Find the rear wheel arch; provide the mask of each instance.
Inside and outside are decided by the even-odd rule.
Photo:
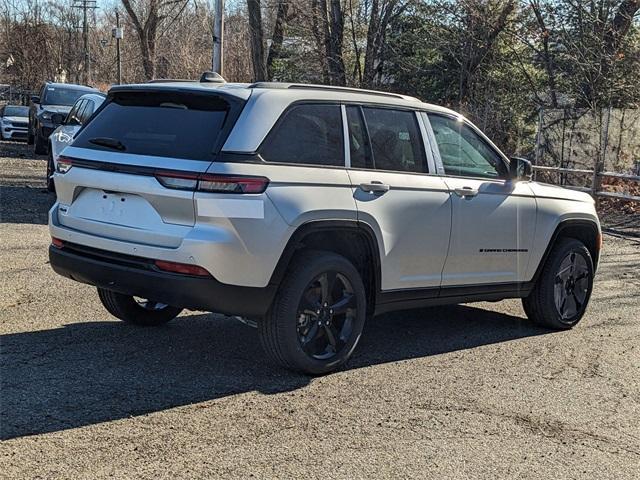
[[[373,315],[377,293],[380,291],[381,279],[380,254],[375,234],[370,226],[366,223],[353,220],[322,220],[307,222],[299,227],[290,238],[271,277],[270,284],[279,285],[285,276],[288,268],[296,254],[308,250],[320,250],[333,252],[344,257],[354,265],[362,277],[367,295],[367,315]]]

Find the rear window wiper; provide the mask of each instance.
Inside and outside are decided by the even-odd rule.
[[[107,137],[98,137],[87,140],[91,143],[97,145],[102,146],[113,149],[122,151],[126,150],[126,147],[123,143],[116,139]]]

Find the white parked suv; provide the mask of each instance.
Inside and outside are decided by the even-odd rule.
[[[61,275],[96,286],[102,303],[111,314],[129,323],[158,326],[176,317],[183,308],[220,312],[256,320],[262,344],[270,358],[288,368],[312,374],[327,373],[345,363],[356,347],[366,319],[383,312],[439,304],[521,298],[530,320],[550,328],[567,329],[582,318],[589,300],[601,244],[600,227],[592,199],[584,193],[532,182],[529,161],[508,158],[472,124],[455,112],[402,95],[343,88],[277,83],[233,84],[215,81],[156,83],[112,87],[105,102],[60,156],[54,179],[58,198],[48,217],[53,240],[49,251],[52,268]]]

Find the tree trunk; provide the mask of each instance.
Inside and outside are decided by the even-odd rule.
[[[323,24],[325,49],[330,84],[342,86],[346,85],[346,79],[345,66],[342,54],[344,23],[344,17],[340,0],[331,0],[328,6],[326,0],[320,0],[319,5],[320,12]]]
[[[264,39],[260,0],[247,0],[247,4],[249,21],[249,30],[253,73],[254,81],[258,82],[267,80],[267,73],[265,61],[264,46]]]
[[[272,39],[267,58],[267,73],[269,80],[273,80],[273,64],[275,59],[280,58],[284,36],[284,30],[289,8],[289,4],[287,0],[279,0],[277,5],[276,18],[273,32]]]
[[[326,23],[326,15],[322,15],[321,13],[323,6],[319,4],[319,0],[311,0],[312,22],[311,30],[316,44],[316,52],[319,58],[322,72],[322,79],[324,84],[329,83],[329,74],[327,62],[325,43],[325,33],[324,29],[321,30],[319,19],[323,19],[323,27]],[[326,4],[323,2],[324,8],[326,13]]]
[[[530,5],[534,13],[542,35],[543,51],[543,61],[548,79],[550,98],[551,96],[551,106],[558,109],[557,90],[555,72],[552,55],[551,55],[549,47],[549,40],[550,32],[546,27],[540,4],[538,0],[531,0]]]
[[[376,82],[376,75],[380,74],[382,70],[384,53],[386,40],[386,33],[390,23],[408,7],[409,3],[408,1],[403,4],[398,0],[372,0],[371,7],[371,14],[367,34],[367,41],[365,55],[363,78],[362,84],[366,87],[372,87]]]

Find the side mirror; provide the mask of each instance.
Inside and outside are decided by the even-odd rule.
[[[65,118],[65,116],[59,113],[56,113],[51,116],[51,122],[56,125],[60,125],[64,122]]]
[[[522,180],[528,181],[532,179],[532,166],[531,162],[526,159],[518,157],[512,157],[510,160],[509,171],[509,175],[510,179],[515,181]]]
[[[40,103],[40,97],[36,95],[32,95],[31,98],[32,103],[36,104]]]

